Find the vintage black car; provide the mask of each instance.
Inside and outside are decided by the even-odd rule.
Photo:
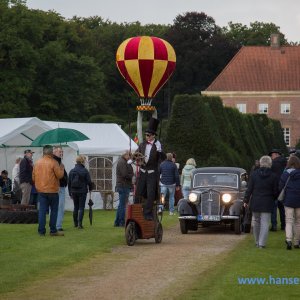
[[[229,224],[229,227],[234,230],[237,235],[243,231],[250,232],[250,224],[244,228],[243,218],[245,214],[245,210],[243,206],[243,200],[247,185],[248,176],[245,170],[241,168],[229,167],[206,167],[195,169],[192,174],[191,190],[188,199],[181,199],[178,204],[179,217],[181,233],[186,234],[189,230],[196,231],[199,224],[204,227],[216,224]]]

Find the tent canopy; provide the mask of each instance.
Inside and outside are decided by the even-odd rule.
[[[121,128],[119,125],[110,123],[82,123],[60,122],[46,121],[44,122],[52,128],[62,127],[60,128],[70,128],[75,129],[81,132],[90,138],[89,140],[74,142],[78,145],[79,153],[84,154],[91,155],[95,154],[112,155],[120,155],[130,148],[131,143],[131,150],[134,151],[137,149],[137,146],[128,136]]]
[[[0,126],[1,130],[0,135],[0,147],[22,147],[29,146],[35,138],[45,131],[59,127],[64,128],[71,128],[76,129],[88,136],[90,140],[73,143],[67,145],[77,144],[79,153],[90,155],[120,155],[131,147],[132,151],[136,150],[137,146],[120,127],[118,124],[80,123],[64,122],[54,121],[43,121],[34,117],[32,118],[20,118],[0,119]]]
[[[1,127],[0,136],[0,147],[16,147],[29,146],[34,139],[39,135],[44,132],[52,128],[37,118],[12,118],[8,119],[0,119],[0,129]]]

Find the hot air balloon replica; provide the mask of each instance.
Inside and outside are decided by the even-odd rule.
[[[152,100],[161,88],[167,81],[175,70],[176,62],[176,55],[172,46],[166,41],[157,37],[143,36],[129,38],[121,43],[116,54],[116,64],[121,74],[130,86],[132,87],[139,97],[141,103],[136,108],[138,112],[137,121],[137,126],[138,140],[143,141],[142,121],[143,117],[143,112],[152,112],[152,117],[157,119],[157,110],[152,104]]]

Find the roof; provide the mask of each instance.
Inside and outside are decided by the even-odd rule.
[[[245,169],[236,167],[204,167],[202,168],[195,168],[197,169],[193,170],[193,173],[234,173],[238,174],[245,173],[246,171]]]
[[[243,46],[224,69],[205,91],[300,91],[300,46],[288,46],[277,48],[273,48],[269,46]]]

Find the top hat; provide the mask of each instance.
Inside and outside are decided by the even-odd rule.
[[[156,132],[159,124],[159,120],[151,117],[148,124],[148,127],[145,132],[148,133],[155,135],[156,135]]]
[[[280,155],[282,155],[281,150],[277,149],[272,149],[269,153],[268,155],[270,156],[273,154],[271,153],[276,153]]]

